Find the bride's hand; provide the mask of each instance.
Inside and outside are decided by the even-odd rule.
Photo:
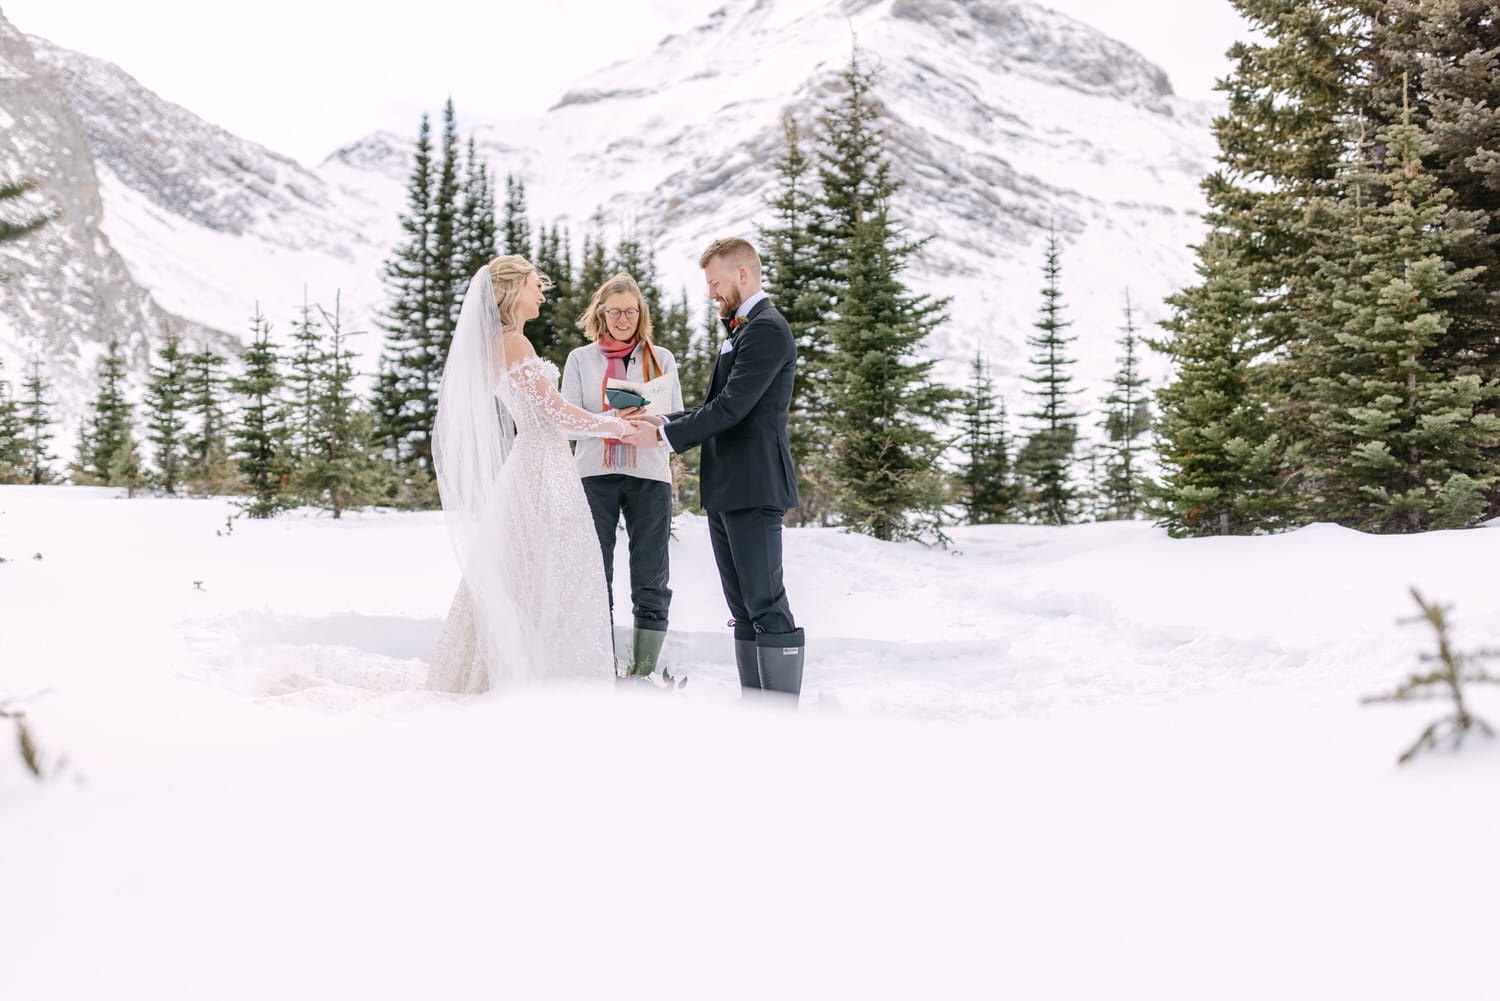
[[[621,440],[638,448],[653,448],[661,443],[656,431],[656,425],[647,421],[636,420],[628,422],[631,429]]]

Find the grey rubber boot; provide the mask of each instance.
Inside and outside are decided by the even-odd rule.
[[[800,694],[803,673],[805,646],[805,633],[801,628],[787,634],[759,634],[756,643],[756,651],[763,688],[767,690],[790,695],[795,700]]]
[[[742,690],[758,690],[762,688],[756,641],[736,638],[735,643],[735,658]]]
[[[651,675],[657,666],[664,641],[667,634],[665,630],[651,630],[635,628],[633,632],[631,662],[626,674],[637,677]]]

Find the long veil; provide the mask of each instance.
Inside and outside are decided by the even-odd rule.
[[[517,432],[504,403],[502,374],[506,364],[500,313],[487,264],[473,276],[464,298],[443,371],[432,441],[434,466],[447,530],[463,577],[455,605],[467,601],[473,610],[474,648],[483,655],[489,670],[477,670],[467,679],[430,675],[428,688],[481,690],[495,673],[494,658],[504,650],[514,650],[519,627],[507,577],[506,512],[498,508],[502,503],[501,476]]]

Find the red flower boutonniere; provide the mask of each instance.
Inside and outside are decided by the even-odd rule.
[[[730,320],[729,324],[731,332],[736,332],[748,323],[748,317],[737,315]]]

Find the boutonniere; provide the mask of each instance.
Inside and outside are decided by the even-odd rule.
[[[737,315],[731,319],[729,324],[731,332],[735,333],[748,323],[748,317]]]

